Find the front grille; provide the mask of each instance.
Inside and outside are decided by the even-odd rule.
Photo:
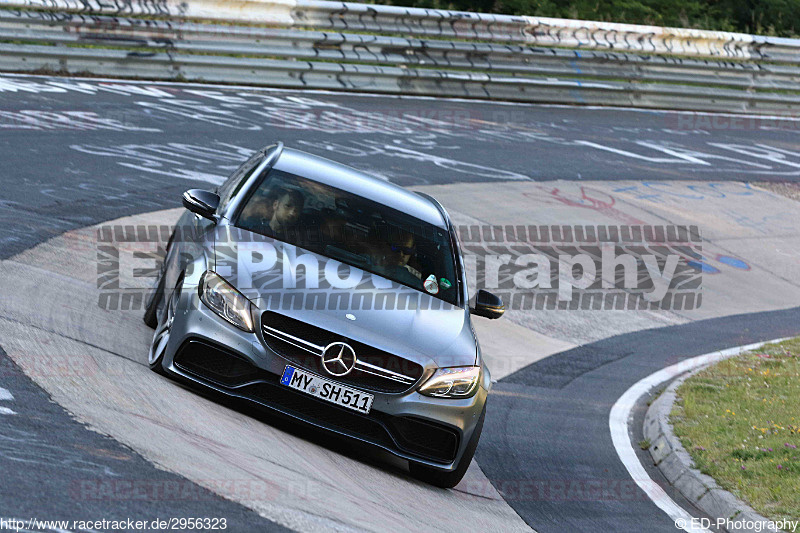
[[[329,331],[273,311],[267,311],[262,314],[262,325],[268,325],[274,328],[291,334],[295,336],[317,345],[324,346],[332,342],[332,335]]]
[[[399,393],[407,390],[422,377],[423,367],[411,361],[338,334],[272,311],[266,311],[262,316],[262,331],[265,344],[276,353],[300,367],[322,375],[328,374],[321,365],[322,348],[333,342],[345,342],[353,348],[357,357],[357,367],[347,375],[334,378],[338,381],[360,388],[380,392]]]
[[[445,464],[452,462],[458,447],[459,437],[456,431],[434,423],[411,417],[396,417],[374,410],[367,416],[279,385],[279,376],[260,369],[223,348],[204,341],[190,339],[180,347],[174,361],[177,368],[189,374],[213,383],[232,393],[243,396],[266,406],[303,420],[385,448]]]

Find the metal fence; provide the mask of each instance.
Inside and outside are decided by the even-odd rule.
[[[295,1],[49,0],[0,0],[0,69],[10,71],[48,71],[157,79],[178,79],[288,87],[341,89],[388,93],[491,98],[522,101],[764,113],[790,116],[800,107],[800,41],[730,33],[529,17],[519,17],[308,0]]]

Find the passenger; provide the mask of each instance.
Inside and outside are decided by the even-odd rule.
[[[285,236],[288,230],[297,224],[302,213],[305,199],[303,194],[299,191],[295,189],[286,189],[281,191],[273,203],[273,214],[269,226],[272,232],[276,237]]]
[[[274,211],[274,204],[282,190],[273,188],[265,191],[259,188],[243,209],[239,219],[241,227],[264,230],[269,225],[273,217]]]

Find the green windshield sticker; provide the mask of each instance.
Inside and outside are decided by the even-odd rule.
[[[452,285],[450,281],[445,278],[440,278],[439,284],[443,290],[445,290],[449,289]]]

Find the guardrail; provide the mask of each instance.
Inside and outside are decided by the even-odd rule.
[[[357,90],[375,92],[491,98],[525,101],[781,114],[794,114],[800,105],[800,41],[739,34],[530,17],[518,17],[321,1],[229,1],[117,0],[102,3],[95,0],[0,0],[0,69],[15,71],[48,70],[113,76],[243,83],[275,86]]]

